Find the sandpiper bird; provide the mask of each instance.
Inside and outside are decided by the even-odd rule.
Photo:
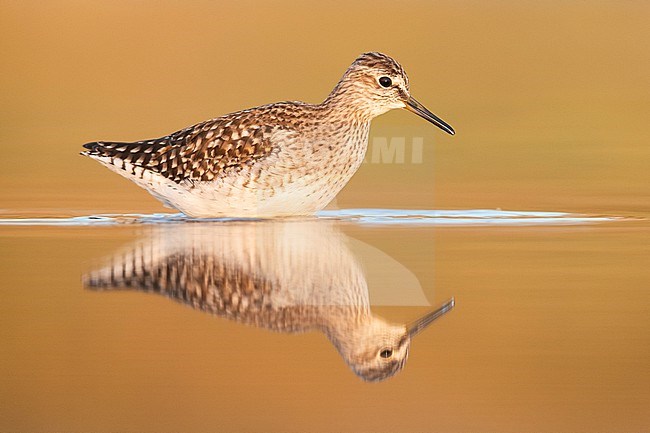
[[[351,240],[331,221],[236,222],[221,224],[150,225],[146,236],[112,255],[110,264],[84,275],[84,286],[94,290],[131,290],[156,293],[196,309],[241,323],[284,333],[319,331],[326,335],[352,370],[365,381],[378,381],[393,376],[405,366],[412,338],[453,307],[452,300],[408,324],[391,323],[371,312],[370,293],[361,263],[350,247]]]
[[[84,144],[87,151],[82,153],[102,163],[112,170],[141,186],[166,205],[193,217],[270,217],[312,214],[324,208],[346,184],[362,163],[367,147],[370,123],[373,118],[393,109],[404,108],[417,114],[450,134],[454,134],[452,127],[433,114],[410,95],[408,78],[401,65],[387,55],[372,52],[362,54],[352,64],[327,98],[320,105],[297,102],[278,102],[225,115],[189,127],[161,138],[130,143],[102,141]]]

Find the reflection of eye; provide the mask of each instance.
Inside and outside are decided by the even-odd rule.
[[[387,88],[391,86],[392,85],[392,81],[389,77],[383,76],[379,78],[379,82],[381,86]]]
[[[393,353],[392,349],[382,349],[380,352],[380,356],[385,359],[389,358],[391,357]]]

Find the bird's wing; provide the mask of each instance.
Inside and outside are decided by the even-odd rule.
[[[274,299],[283,288],[259,273],[253,262],[232,260],[227,239],[210,238],[211,233],[231,233],[217,226],[217,231],[204,229],[198,224],[188,228],[181,228],[179,235],[173,230],[155,230],[151,237],[140,240],[115,254],[108,265],[86,273],[83,277],[85,287],[94,290],[132,290],[159,294],[196,309],[240,322],[283,332],[305,331],[312,323],[301,315],[301,311],[314,312],[314,308],[299,308],[293,305],[276,305]],[[234,233],[250,234],[250,230],[238,230],[234,227]],[[239,251],[245,255],[259,253],[254,247],[253,251]],[[196,237],[201,235],[207,235],[208,242]],[[239,246],[235,246],[235,258]]]
[[[263,116],[253,110],[247,110],[200,123],[161,138],[128,143],[100,141],[85,144],[86,151],[81,154],[99,159],[140,176],[147,170],[158,173],[177,183],[185,181],[209,181],[219,177],[231,170],[235,170],[258,159],[266,157],[272,152],[271,137],[274,128],[264,121]]]

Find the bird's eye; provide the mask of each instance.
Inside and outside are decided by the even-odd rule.
[[[385,359],[389,358],[391,357],[393,353],[392,349],[382,349],[380,352],[380,356]]]
[[[379,83],[382,87],[387,88],[391,86],[392,85],[392,81],[389,77],[385,76],[383,76],[379,78]]]

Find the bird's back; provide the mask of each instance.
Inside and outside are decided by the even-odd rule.
[[[270,137],[274,129],[285,127],[279,122],[272,122],[277,104],[230,114],[202,122],[159,138],[134,142],[123,142],[101,141],[87,143],[83,147],[87,149],[83,154],[124,171],[123,175],[141,177],[148,171],[156,173],[176,183],[202,181],[210,181],[230,171],[264,157],[272,151]]]

